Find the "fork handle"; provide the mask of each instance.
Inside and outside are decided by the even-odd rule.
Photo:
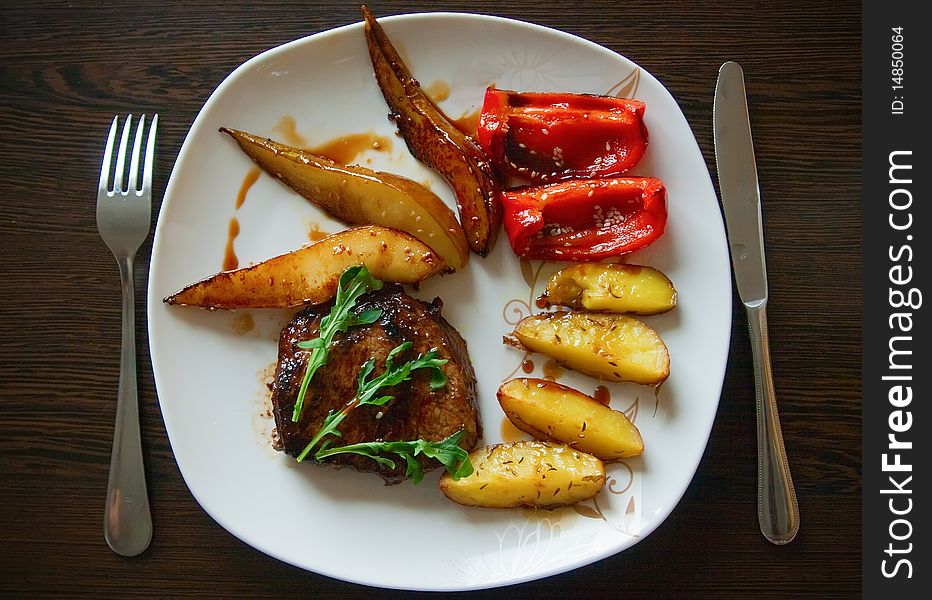
[[[756,388],[758,449],[758,512],[760,528],[764,536],[771,542],[778,545],[789,543],[796,536],[799,525],[799,514],[797,500],[784,445],[772,375],[765,303],[758,306],[746,306],[747,311]]]
[[[104,518],[104,533],[107,543],[114,552],[124,556],[134,556],[143,552],[151,541],[152,525],[146,485],[141,443],[137,389],[133,265],[133,257],[118,257],[122,292],[122,337],[121,364],[115,426]]]

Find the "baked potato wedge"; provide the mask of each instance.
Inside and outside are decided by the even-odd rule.
[[[461,270],[468,262],[469,250],[464,233],[453,212],[438,197],[425,187],[406,178],[353,165],[342,165],[322,156],[235,129],[221,128],[220,131],[231,136],[241,148],[256,164],[329,214],[350,225],[377,225],[405,231],[428,245],[451,267]]]
[[[447,497],[457,503],[472,506],[495,508],[531,507],[540,508],[552,508],[569,505],[592,498],[601,490],[605,482],[605,472],[602,460],[565,445],[536,441],[521,441],[480,448],[470,453],[469,458],[474,468],[472,475],[455,480],[447,472],[440,478],[440,488]]]
[[[667,312],[675,307],[677,298],[676,290],[667,276],[660,271],[646,266],[622,264],[581,263],[560,270],[549,279],[543,299],[549,304],[566,306],[571,308],[599,312],[626,313],[649,315]]]
[[[340,277],[347,268],[364,263],[374,277],[386,282],[416,283],[448,269],[447,265],[428,247],[406,232],[375,226],[368,226],[351,229],[331,235],[319,242],[247,267],[220,273],[193,284],[164,299],[167,304],[195,306],[214,309],[263,308],[284,308],[327,302],[335,296]]]
[[[670,375],[670,361],[668,349],[658,334],[642,321],[624,315],[558,311],[550,313],[540,313],[526,317],[515,326],[514,337],[519,346],[551,357],[564,366],[599,379],[616,382],[629,381],[647,385],[659,385]],[[507,336],[505,343],[514,343]]]
[[[572,388],[548,380],[531,378],[510,379],[502,384],[497,393],[498,400],[508,419],[519,429],[539,439],[565,443],[575,449],[591,454],[605,462],[638,455],[643,452],[644,446],[639,430],[624,414],[604,405],[594,398]]]
[[[461,224],[471,250],[485,257],[492,248],[500,227],[501,218],[498,200],[499,182],[488,158],[475,140],[464,133],[441,111],[420,87],[368,8],[364,5],[362,9],[365,20],[365,36],[376,79],[400,133],[414,156],[441,174],[451,187],[455,196]]]

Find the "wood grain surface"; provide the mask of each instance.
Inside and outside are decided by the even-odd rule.
[[[101,525],[114,418],[120,337],[119,282],[115,263],[96,233],[94,203],[103,140],[112,115],[158,111],[161,117],[154,197],[157,206],[186,132],[208,95],[231,70],[253,55],[287,41],[359,20],[357,4],[337,1],[256,3],[239,0],[187,2],[125,0],[118,2],[4,2],[0,24],[0,538],[0,596],[85,595],[95,597],[399,597],[398,593],[346,584],[294,568],[255,551],[223,530],[197,505],[178,472],[159,411],[147,347],[144,300],[151,235],[141,250],[136,270],[139,378],[142,426],[155,533],[150,550],[136,559],[115,556],[102,540]],[[478,593],[476,597],[748,598],[853,597],[860,592],[861,137],[860,132],[860,3],[828,1],[586,2],[469,0],[426,3],[382,1],[372,7],[380,15],[433,10],[484,12],[535,22],[581,35],[627,56],[657,76],[680,102],[714,176],[711,101],[718,67],[724,60],[739,60],[746,72],[764,206],[771,300],[769,316],[776,385],[802,516],[801,534],[790,546],[776,548],[758,532],[755,497],[756,447],[751,359],[744,315],[736,301],[730,358],[718,417],[698,473],[677,509],[657,531],[628,551],[576,571],[514,588]]]

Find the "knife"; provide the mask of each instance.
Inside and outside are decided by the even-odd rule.
[[[766,312],[768,293],[761,218],[761,201],[749,119],[743,72],[737,62],[726,62],[720,67],[713,107],[714,135],[716,162],[735,279],[740,299],[746,308],[752,350],[756,392],[758,449],[758,514],[761,531],[770,542],[780,545],[790,542],[796,536],[799,525],[798,505],[783,442],[771,369]]]

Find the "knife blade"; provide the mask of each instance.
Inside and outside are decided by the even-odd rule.
[[[725,62],[720,69],[713,104],[714,137],[716,162],[735,279],[738,292],[747,312],[755,378],[758,450],[758,516],[762,534],[774,544],[785,544],[793,540],[799,528],[798,505],[784,445],[772,375],[766,313],[768,294],[761,214],[761,200],[748,111],[743,71],[736,62]]]
[[[736,62],[726,62],[721,67],[715,91],[713,110],[715,155],[736,283],[742,302],[746,304],[766,303],[768,292],[761,220],[761,205],[757,171],[750,126],[743,72]]]

